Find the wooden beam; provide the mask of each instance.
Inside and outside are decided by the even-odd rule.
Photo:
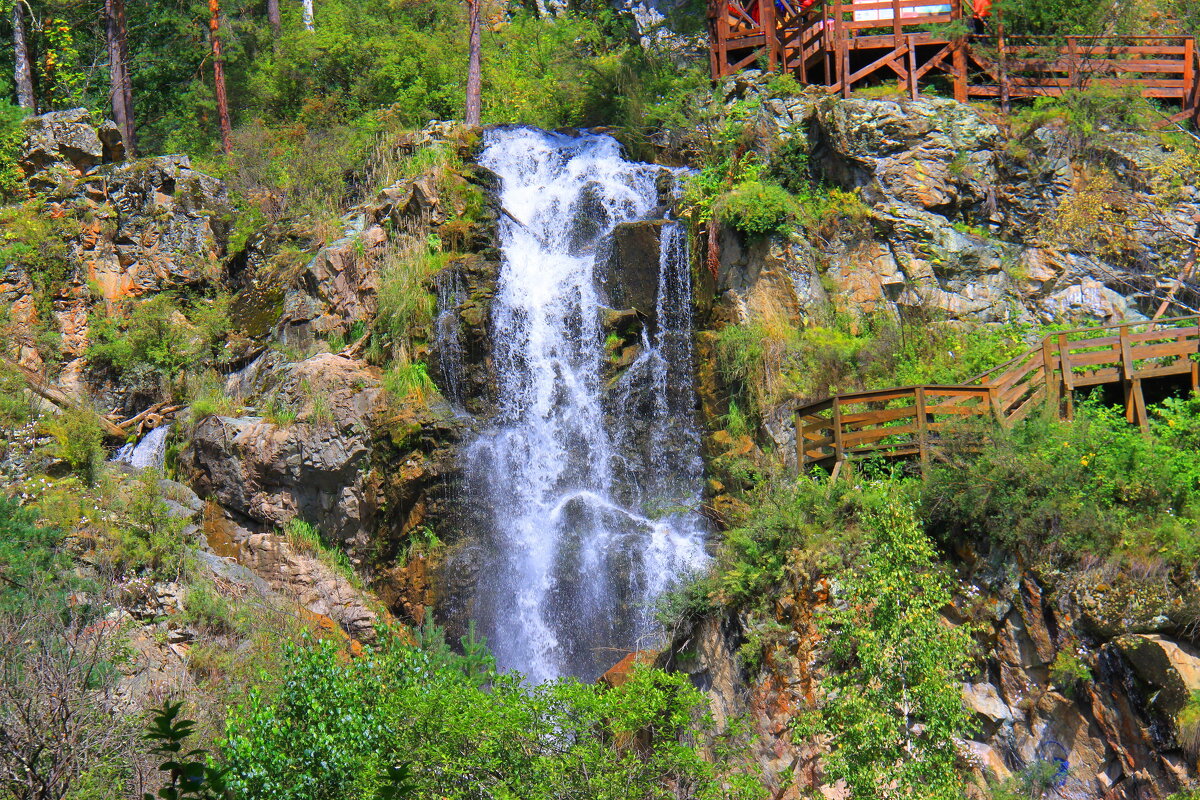
[[[1069,346],[1065,334],[1060,334],[1058,338],[1060,366],[1062,375],[1063,391],[1066,402],[1066,418],[1070,420],[1074,419],[1074,411],[1073,396],[1074,388],[1072,369],[1069,351]]]
[[[67,410],[74,410],[93,414],[100,426],[108,437],[123,440],[128,437],[128,433],[104,417],[98,414],[60,389],[49,384],[35,371],[7,357],[0,357],[0,362],[20,375],[30,390],[60,409]]]
[[[1054,379],[1054,358],[1051,346],[1051,340],[1048,336],[1043,342],[1042,353],[1047,406],[1047,414],[1052,414],[1056,416],[1060,413],[1059,404],[1059,382]]]

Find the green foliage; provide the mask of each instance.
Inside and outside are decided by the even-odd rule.
[[[1179,712],[1176,718],[1177,734],[1177,739],[1180,745],[1195,759],[1200,758],[1200,691],[1194,691],[1185,705]]]
[[[1032,417],[1008,431],[964,429],[955,445],[959,455],[931,470],[926,500],[931,522],[944,530],[984,534],[1007,547],[1052,562],[1088,553],[1103,557],[1115,554],[1135,554],[1189,568],[1200,555],[1196,521],[1200,513],[1200,472],[1192,449],[1186,449],[1200,426],[1200,402],[1195,399],[1170,401],[1153,423],[1148,437],[1126,422],[1122,411],[1091,401],[1077,403],[1075,422]]]
[[[162,580],[177,580],[184,572],[188,543],[184,535],[186,522],[173,514],[164,496],[160,476],[152,470],[143,470],[135,479],[118,487],[108,488],[108,495],[116,495],[111,504],[119,519],[103,535],[103,548],[97,553],[116,573],[128,576],[147,576]]]
[[[973,646],[968,626],[946,626],[940,613],[951,601],[950,578],[936,566],[936,550],[917,522],[914,505],[901,501],[869,512],[862,517],[867,536],[864,550],[851,567],[838,575],[842,595],[821,624],[828,637],[833,670],[821,683],[828,694],[815,719],[807,723],[831,738],[833,748],[826,762],[829,778],[845,780],[854,798],[963,798],[964,786],[954,741],[970,727],[961,697],[961,679],[972,658]]]
[[[82,478],[88,486],[94,485],[99,477],[106,455],[103,445],[104,432],[95,413],[87,409],[71,408],[48,420],[45,427],[54,440],[54,454],[68,464],[70,468]]]
[[[185,750],[186,742],[194,734],[195,722],[181,717],[182,703],[165,701],[162,706],[154,710],[144,738],[151,744],[150,754],[166,759],[159,765],[159,771],[165,774],[165,783],[156,794],[144,793],[145,800],[225,800],[228,790],[225,780],[225,771],[207,763],[207,752],[199,749]]]
[[[383,383],[385,389],[391,397],[398,401],[412,400],[424,402],[438,391],[427,367],[423,362],[408,362],[400,358],[392,363],[384,374]]]
[[[713,205],[713,212],[717,219],[748,235],[765,235],[788,232],[793,228],[800,214],[800,209],[794,197],[782,187],[755,181],[743,181],[718,198]]]
[[[229,297],[221,296],[214,300],[192,304],[190,318],[184,314],[177,300],[169,293],[161,293],[150,298],[126,304],[111,315],[98,309],[93,315],[87,354],[93,364],[105,366],[127,381],[147,380],[173,380],[185,370],[195,368],[198,362],[213,355],[215,347],[229,329],[228,313]]]
[[[19,506],[16,501],[0,493],[0,614],[9,613],[29,602],[35,587],[52,582],[70,563],[63,548],[64,538],[61,530],[38,524],[32,512]]]
[[[429,290],[428,281],[445,263],[444,257],[425,248],[389,250],[381,264],[375,336],[375,342],[393,357],[406,359],[415,339],[423,337],[425,330],[432,320],[437,301]]]
[[[1073,696],[1079,684],[1092,680],[1092,673],[1080,652],[1064,648],[1058,652],[1050,666],[1049,672],[1051,681],[1057,686],[1068,696]]]
[[[837,313],[828,322],[797,327],[782,319],[771,319],[749,325],[729,325],[719,331],[716,346],[718,371],[745,412],[753,417],[787,396],[816,399],[833,393],[914,384],[960,384],[1024,352],[1036,331],[1022,324],[980,326],[966,330],[920,318],[898,323],[886,315],[858,317]]]
[[[9,103],[7,99],[0,97],[0,198],[21,196],[26,190],[24,176],[17,164],[17,153],[22,137],[22,129],[21,122],[26,112],[18,107]]]
[[[998,0],[993,6],[993,14],[999,13],[1003,15],[1006,31],[1011,34],[1062,37],[1070,35],[1098,35],[1107,33],[1110,26],[1120,24],[1131,11],[1118,4],[1095,3],[1088,0]]]
[[[329,643],[288,648],[288,680],[272,701],[257,692],[230,718],[222,750],[229,769],[230,788],[246,800],[370,797],[380,794],[390,768],[403,761],[411,764],[411,780],[420,796],[533,798],[574,797],[621,800],[633,797],[761,798],[755,783],[740,774],[719,778],[717,768],[699,755],[702,743],[718,744],[695,719],[704,701],[684,676],[637,669],[625,685],[609,690],[568,680],[534,687],[522,685],[518,676],[488,673],[482,686],[475,672],[441,653],[426,652],[384,635],[378,650],[348,661]]]
[[[1061,778],[1061,765],[1053,761],[1038,760],[1003,781],[991,787],[991,800],[1042,800],[1046,794]]]

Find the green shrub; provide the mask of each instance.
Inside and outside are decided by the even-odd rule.
[[[800,217],[800,208],[795,198],[786,190],[779,186],[757,181],[747,181],[738,184],[729,191],[717,198],[713,206],[713,213],[722,222],[748,235],[766,235],[790,232]]]
[[[57,580],[60,572],[69,566],[70,561],[64,548],[64,537],[60,529],[38,524],[34,513],[21,507],[16,501],[0,493],[0,614],[8,613],[29,602],[39,588]]]
[[[1194,691],[1184,708],[1179,712],[1176,719],[1177,731],[1177,739],[1181,747],[1190,754],[1193,760],[1200,759],[1200,691]]]
[[[950,443],[951,461],[931,469],[925,501],[931,523],[948,533],[961,532],[984,535],[1031,558],[1055,562],[1085,554],[1101,556],[1134,554],[1187,567],[1200,558],[1200,538],[1196,534],[1196,519],[1200,517],[1200,480],[1193,450],[1177,447],[1195,434],[1200,406],[1194,399],[1169,404],[1166,418],[1156,420],[1148,437],[1126,422],[1123,411],[1090,401],[1078,402],[1073,423],[1032,416],[1011,430],[967,428]]]
[[[1050,679],[1057,686],[1069,697],[1074,697],[1079,684],[1087,682],[1092,680],[1092,673],[1081,653],[1070,649],[1062,649],[1056,655],[1049,669]]]
[[[424,362],[408,362],[400,359],[392,363],[384,374],[383,383],[384,388],[393,399],[400,402],[407,401],[426,402],[430,396],[437,393],[437,388]]]
[[[131,301],[111,315],[98,309],[94,312],[89,333],[90,340],[87,354],[91,362],[111,369],[117,376],[132,380],[151,378],[170,381],[177,377],[186,369],[195,369],[198,361],[212,356],[214,348],[230,328],[228,313],[229,297],[221,296],[213,300],[196,302],[191,309],[191,318],[186,317],[174,297],[167,292],[148,299]]]
[[[832,670],[822,682],[827,697],[815,716],[800,726],[825,733],[833,745],[825,764],[830,781],[845,780],[852,797],[914,797],[959,800],[964,794],[964,779],[955,742],[969,729],[969,717],[962,704],[961,682],[975,652],[969,626],[947,626],[941,612],[952,600],[950,577],[936,565],[937,552],[917,521],[914,505],[901,501],[870,511],[862,517],[866,533],[865,549],[839,577],[841,597],[820,624],[829,642]]]
[[[21,122],[26,113],[22,108],[11,105],[6,98],[0,100],[0,198],[9,197],[18,197],[27,191],[23,173],[17,165],[17,152],[23,136]]]
[[[424,651],[384,634],[377,649],[364,658],[344,659],[331,644],[288,647],[288,680],[273,700],[255,692],[230,718],[222,749],[231,787],[240,798],[280,800],[376,796],[387,767],[407,761],[419,795],[452,798],[500,797],[511,798],[581,797],[614,800],[633,798],[763,798],[761,786],[744,774],[728,774],[729,760],[713,764],[703,759],[701,747],[717,745],[718,758],[727,751],[702,715],[705,701],[684,676],[638,668],[624,685],[609,690],[570,680],[530,687],[513,674],[477,673],[478,659],[449,659],[446,650]]]
[[[95,413],[87,409],[68,409],[46,423],[47,430],[54,440],[54,454],[61,459],[90,486],[96,483],[106,457],[106,452],[103,447],[104,432]]]

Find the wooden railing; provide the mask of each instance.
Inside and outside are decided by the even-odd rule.
[[[754,66],[795,73],[801,82],[848,95],[853,86],[886,70],[914,98],[922,81],[935,72],[950,77],[956,100],[965,101],[972,97],[1014,98],[1056,94],[1087,86],[1136,87],[1143,96],[1179,101],[1180,111],[1172,121],[1200,115],[1200,59],[1193,36],[1133,36],[1005,37],[1000,19],[987,21],[988,34],[971,33],[970,7],[961,0],[865,0],[861,2],[824,1],[805,7],[800,0],[710,0],[708,12],[712,73],[714,80]]]
[[[1007,427],[1040,408],[1070,418],[1074,413],[1073,390],[1105,384],[1120,384],[1124,387],[1127,419],[1146,428],[1148,421],[1142,386],[1144,380],[1173,376],[1189,376],[1193,391],[1200,391],[1200,317],[1192,316],[1166,320],[1063,331],[1046,336],[1040,345],[972,380],[968,385],[909,386],[842,394],[799,408],[796,412],[797,463],[802,470],[817,464],[837,468],[847,460],[869,457],[919,457],[924,464],[937,447],[941,433],[963,419],[985,416]]]

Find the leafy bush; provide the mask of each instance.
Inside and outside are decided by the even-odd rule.
[[[288,680],[273,700],[257,692],[230,719],[222,749],[231,788],[241,797],[279,800],[376,796],[388,767],[409,761],[418,794],[451,798],[501,797],[514,798],[581,797],[618,800],[634,797],[750,798],[763,796],[756,783],[742,775],[723,775],[699,753],[703,744],[721,744],[694,721],[705,701],[683,676],[638,668],[625,685],[609,690],[568,681],[531,687],[522,685],[519,676],[487,672],[484,685],[472,669],[463,668],[445,653],[423,651],[385,634],[378,650],[348,661],[330,644],[288,647]]]
[[[969,626],[945,626],[941,613],[952,597],[950,577],[936,566],[936,551],[918,523],[912,503],[898,502],[863,515],[866,538],[864,550],[850,568],[838,574],[844,603],[835,604],[820,625],[829,638],[832,671],[821,683],[828,694],[817,714],[802,725],[830,737],[833,748],[825,763],[830,780],[845,780],[853,797],[915,797],[957,800],[963,796],[963,779],[955,742],[970,726],[961,698],[961,679],[972,659],[974,649]]]
[[[86,409],[69,409],[45,423],[47,430],[54,440],[54,453],[62,459],[90,486],[95,484],[105,461],[106,453],[103,447],[104,433],[94,412]]]
[[[22,137],[22,129],[21,122],[25,115],[24,110],[12,105],[5,98],[0,100],[0,197],[17,197],[26,191],[24,176],[17,164],[17,153]]]
[[[1200,759],[1200,691],[1194,691],[1187,703],[1177,716],[1177,738],[1180,745],[1191,755],[1194,760]]]
[[[766,235],[791,231],[800,216],[800,209],[795,198],[786,190],[779,186],[755,181],[746,181],[736,185],[729,191],[717,198],[713,206],[713,213],[722,222],[748,235]]]
[[[0,493],[0,614],[11,612],[17,607],[28,603],[35,587],[52,581],[70,563],[63,548],[64,537],[60,529],[39,525],[32,511],[23,508],[13,499]]]
[[[926,502],[930,522],[946,531],[984,534],[1002,545],[1051,562],[1088,553],[1103,557],[1115,554],[1138,554],[1187,567],[1200,558],[1200,539],[1195,532],[1200,509],[1200,476],[1193,450],[1178,448],[1196,436],[1200,403],[1194,400],[1171,402],[1146,437],[1125,421],[1123,411],[1090,401],[1079,403],[1074,423],[1033,417],[1009,431],[966,429],[951,446],[952,460],[931,470]]]
[[[88,357],[95,364],[108,367],[120,377],[132,380],[142,379],[173,380],[187,368],[196,368],[198,360],[211,356],[215,346],[229,328],[228,313],[229,297],[222,296],[213,301],[196,303],[191,310],[191,319],[184,315],[175,298],[167,292],[145,300],[131,301],[112,315],[97,310],[91,322]]]

